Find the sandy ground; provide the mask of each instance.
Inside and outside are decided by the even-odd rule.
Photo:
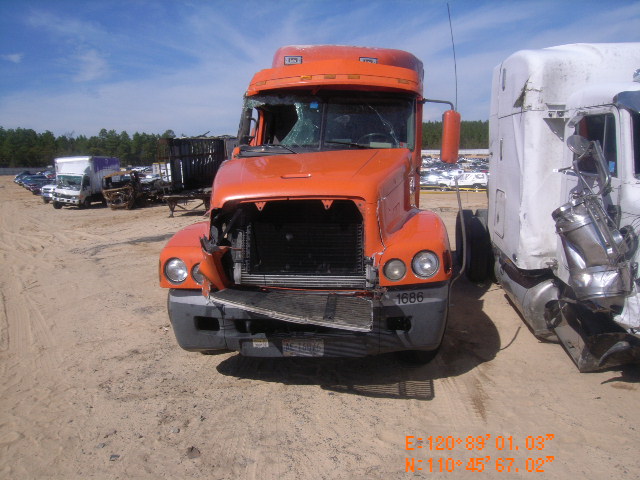
[[[200,215],[179,214],[170,219],[166,205],[119,212],[103,208],[55,210],[5,177],[0,179],[0,380],[0,479],[57,478],[355,479],[360,478],[519,478],[580,479],[639,478],[640,462],[637,446],[640,435],[634,419],[640,418],[637,366],[581,375],[559,345],[541,343],[533,337],[497,285],[476,286],[462,280],[454,288],[449,326],[441,354],[428,366],[409,368],[390,355],[360,359],[250,359],[229,352],[207,356],[181,350],[176,344],[166,313],[166,292],[157,286],[158,255],[166,240],[180,228],[201,219]],[[455,201],[452,194],[424,194],[423,205],[436,209],[453,225]],[[484,194],[463,194],[466,207],[477,208],[487,200]]]

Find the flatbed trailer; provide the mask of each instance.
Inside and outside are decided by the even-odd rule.
[[[211,187],[202,189],[191,191],[186,191],[176,194],[164,195],[163,198],[170,210],[170,217],[173,217],[176,209],[178,209],[189,212],[204,208],[206,214],[210,207]]]

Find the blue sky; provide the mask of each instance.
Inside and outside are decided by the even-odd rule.
[[[121,0],[87,1],[0,0],[0,126],[7,128],[32,128],[38,132],[51,131],[56,135],[97,135],[100,129],[133,132],[162,133],[169,128],[179,135],[236,134],[243,94],[253,73],[269,66],[275,49],[286,44],[340,44],[397,48],[412,52],[425,63],[425,97],[455,101],[454,68],[446,0],[341,0],[220,1],[172,0]],[[583,42],[640,41],[640,2],[620,0],[529,0],[495,1],[449,0],[456,46],[458,81],[458,108],[465,120],[488,120],[492,68],[516,50]],[[425,119],[439,120],[442,110],[425,106]]]

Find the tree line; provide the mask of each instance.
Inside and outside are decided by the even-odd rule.
[[[82,155],[93,156],[93,155],[119,157],[122,165],[149,165],[156,161],[159,138],[175,138],[173,130],[168,130],[161,134],[134,133],[131,137],[125,130],[118,134],[115,130],[102,129],[97,136],[87,137],[83,135],[75,136],[69,134],[56,137],[52,132],[38,133],[31,129],[5,129],[0,126],[0,167],[44,167],[53,165],[53,159],[58,157]]]
[[[460,132],[460,149],[488,149],[489,141],[489,128],[488,121],[462,121]],[[422,149],[426,149],[435,150],[440,148],[442,131],[442,121],[431,121],[423,123],[422,138]]]
[[[21,128],[7,129],[0,127],[0,167],[45,167],[53,164],[53,159],[58,157],[80,155],[92,155],[111,156],[120,158],[122,165],[149,165],[156,161],[159,138],[176,138],[173,130],[168,130],[161,134],[134,133],[131,137],[125,130],[118,134],[115,130],[102,129],[97,136],[87,137],[83,135],[75,136],[68,134],[57,137],[51,132],[38,133],[34,130]],[[461,127],[460,148],[488,148],[488,121],[463,121]],[[422,149],[439,149],[442,130],[442,122],[423,122]]]

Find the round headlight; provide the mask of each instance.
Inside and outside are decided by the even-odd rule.
[[[188,275],[188,270],[184,261],[178,258],[170,258],[166,263],[164,269],[165,274],[168,280],[173,283],[177,284],[181,283],[185,281]]]
[[[437,255],[430,251],[419,251],[413,258],[412,263],[412,269],[415,275],[421,278],[428,278],[433,276],[439,270],[439,260]]]
[[[203,283],[204,277],[202,273],[200,271],[200,265],[198,262],[192,269],[191,274],[193,278],[196,282],[197,283],[201,285]]]
[[[398,259],[392,259],[386,263],[383,269],[383,272],[386,278],[392,281],[396,281],[400,280],[405,276],[406,272],[406,266],[402,260]]]

